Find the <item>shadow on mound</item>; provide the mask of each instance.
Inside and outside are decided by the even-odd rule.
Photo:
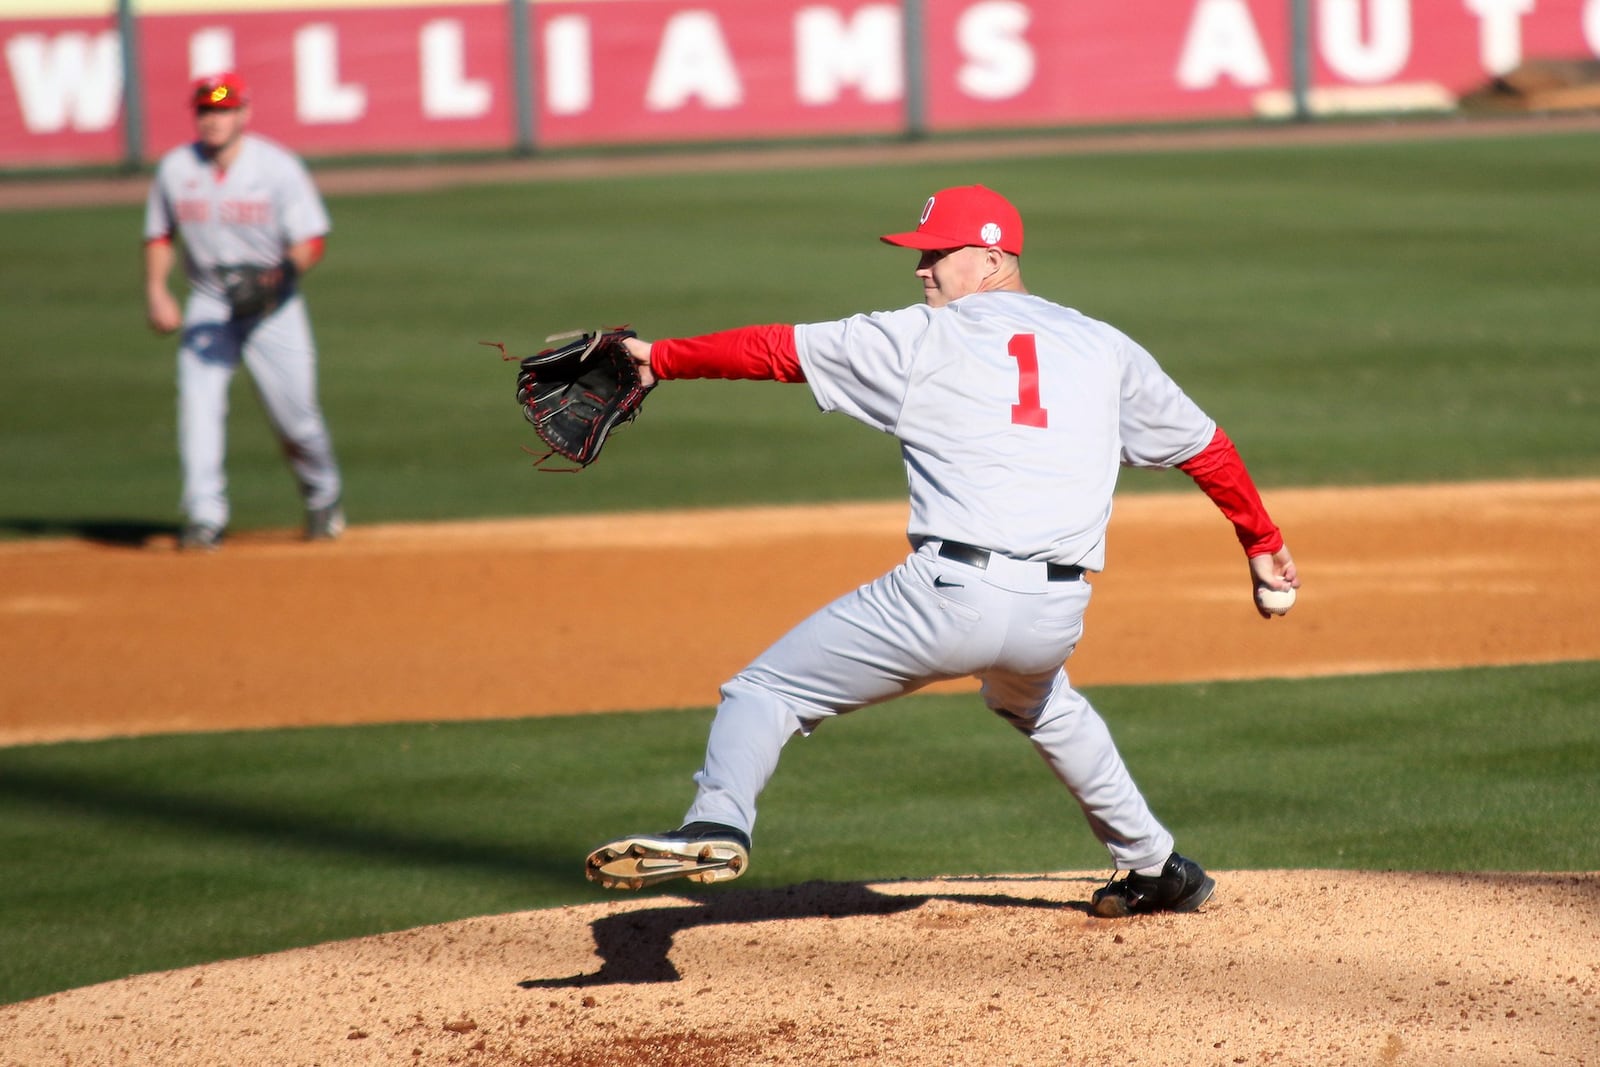
[[[880,892],[866,884],[814,881],[770,890],[724,891],[711,901],[673,896],[673,900],[693,899],[695,906],[685,907],[678,903],[668,907],[623,912],[599,918],[591,925],[597,952],[604,961],[599,971],[560,978],[530,979],[517,984],[524,989],[578,988],[604,985],[673,982],[681,978],[669,955],[677,933],[701,926],[783,920],[890,915],[912,910],[934,900],[1007,908],[1034,908],[1055,911],[1072,910],[1088,914],[1088,902],[1065,903],[1051,899],[987,893],[896,894]],[[985,884],[1010,880],[1003,878],[972,878],[972,882]]]

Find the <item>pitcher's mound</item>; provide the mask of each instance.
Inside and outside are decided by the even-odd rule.
[[[0,1046],[5,1064],[79,1064],[173,1067],[439,1064],[667,1067],[858,1064],[928,1067],[1060,1064],[1574,1065],[1594,1062],[1600,1019],[1600,873],[1510,874],[1221,871],[1217,895],[1199,914],[1098,920],[1085,910],[1098,875],[954,877],[922,882],[810,883],[779,889],[718,888],[681,895],[617,896],[595,904],[483,918],[103,984],[0,1008]]]

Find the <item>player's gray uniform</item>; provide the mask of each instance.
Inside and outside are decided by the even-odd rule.
[[[899,696],[936,680],[976,675],[989,707],[1027,734],[1079,803],[1120,870],[1162,863],[1173,850],[1173,837],[1151,814],[1097,712],[1070,684],[1063,664],[1080,638],[1091,589],[1086,581],[1047,581],[1047,562],[1103,570],[1105,538],[1119,466],[1171,467],[1199,454],[1211,440],[1216,427],[1140,345],[1110,326],[1030,294],[1004,291],[971,294],[938,309],[926,305],[794,328],[802,367],[821,409],[841,411],[900,440],[909,483],[911,555],[889,574],[829,604],[795,628],[724,686],[687,822],[707,821],[752,831],[758,794],[774,771],[784,743],[834,715]],[[938,555],[945,539],[996,552],[984,569]],[[1037,357],[1037,381],[1029,381],[1030,352]]]
[[[282,444],[308,510],[329,507],[341,499],[341,476],[317,396],[316,353],[305,301],[297,290],[270,314],[233,322],[218,275],[219,266],[243,264],[270,268],[281,263],[290,245],[327,234],[331,226],[322,200],[303,163],[289,150],[261,136],[245,133],[236,161],[223,173],[192,144],[173,149],[160,161],[148,197],[144,233],[146,241],[178,235],[190,289],[178,355],[179,445],[183,471],[182,508],[192,523],[225,528],[230,515],[224,466],[229,385],[242,360],[248,368],[261,402]]]

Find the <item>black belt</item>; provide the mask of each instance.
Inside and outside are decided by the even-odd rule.
[[[958,542],[943,541],[938,551],[940,557],[970,565],[982,569],[987,568],[992,554],[990,550]],[[1045,563],[1047,581],[1055,582],[1076,581],[1081,579],[1085,571],[1084,567],[1052,563]]]

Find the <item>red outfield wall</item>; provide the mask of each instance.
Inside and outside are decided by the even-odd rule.
[[[147,161],[192,133],[183,92],[191,76],[232,66],[256,86],[255,127],[311,155],[550,146],[896,133],[916,124],[929,131],[1284,115],[1292,108],[1290,0],[921,0],[918,62],[907,63],[905,10],[900,2],[813,0],[556,0],[527,4],[523,22],[507,2],[308,6],[306,0],[238,6],[186,0],[148,0],[138,6],[135,70],[144,120],[137,156]],[[1448,108],[1457,96],[1530,58],[1585,59],[1600,55],[1600,0],[1307,0],[1307,59],[1316,111]],[[18,0],[0,11],[0,167],[116,162],[128,157],[121,35],[112,0]],[[519,119],[517,69],[529,72],[526,117]],[[7,17],[5,10],[32,10],[32,17]]]

